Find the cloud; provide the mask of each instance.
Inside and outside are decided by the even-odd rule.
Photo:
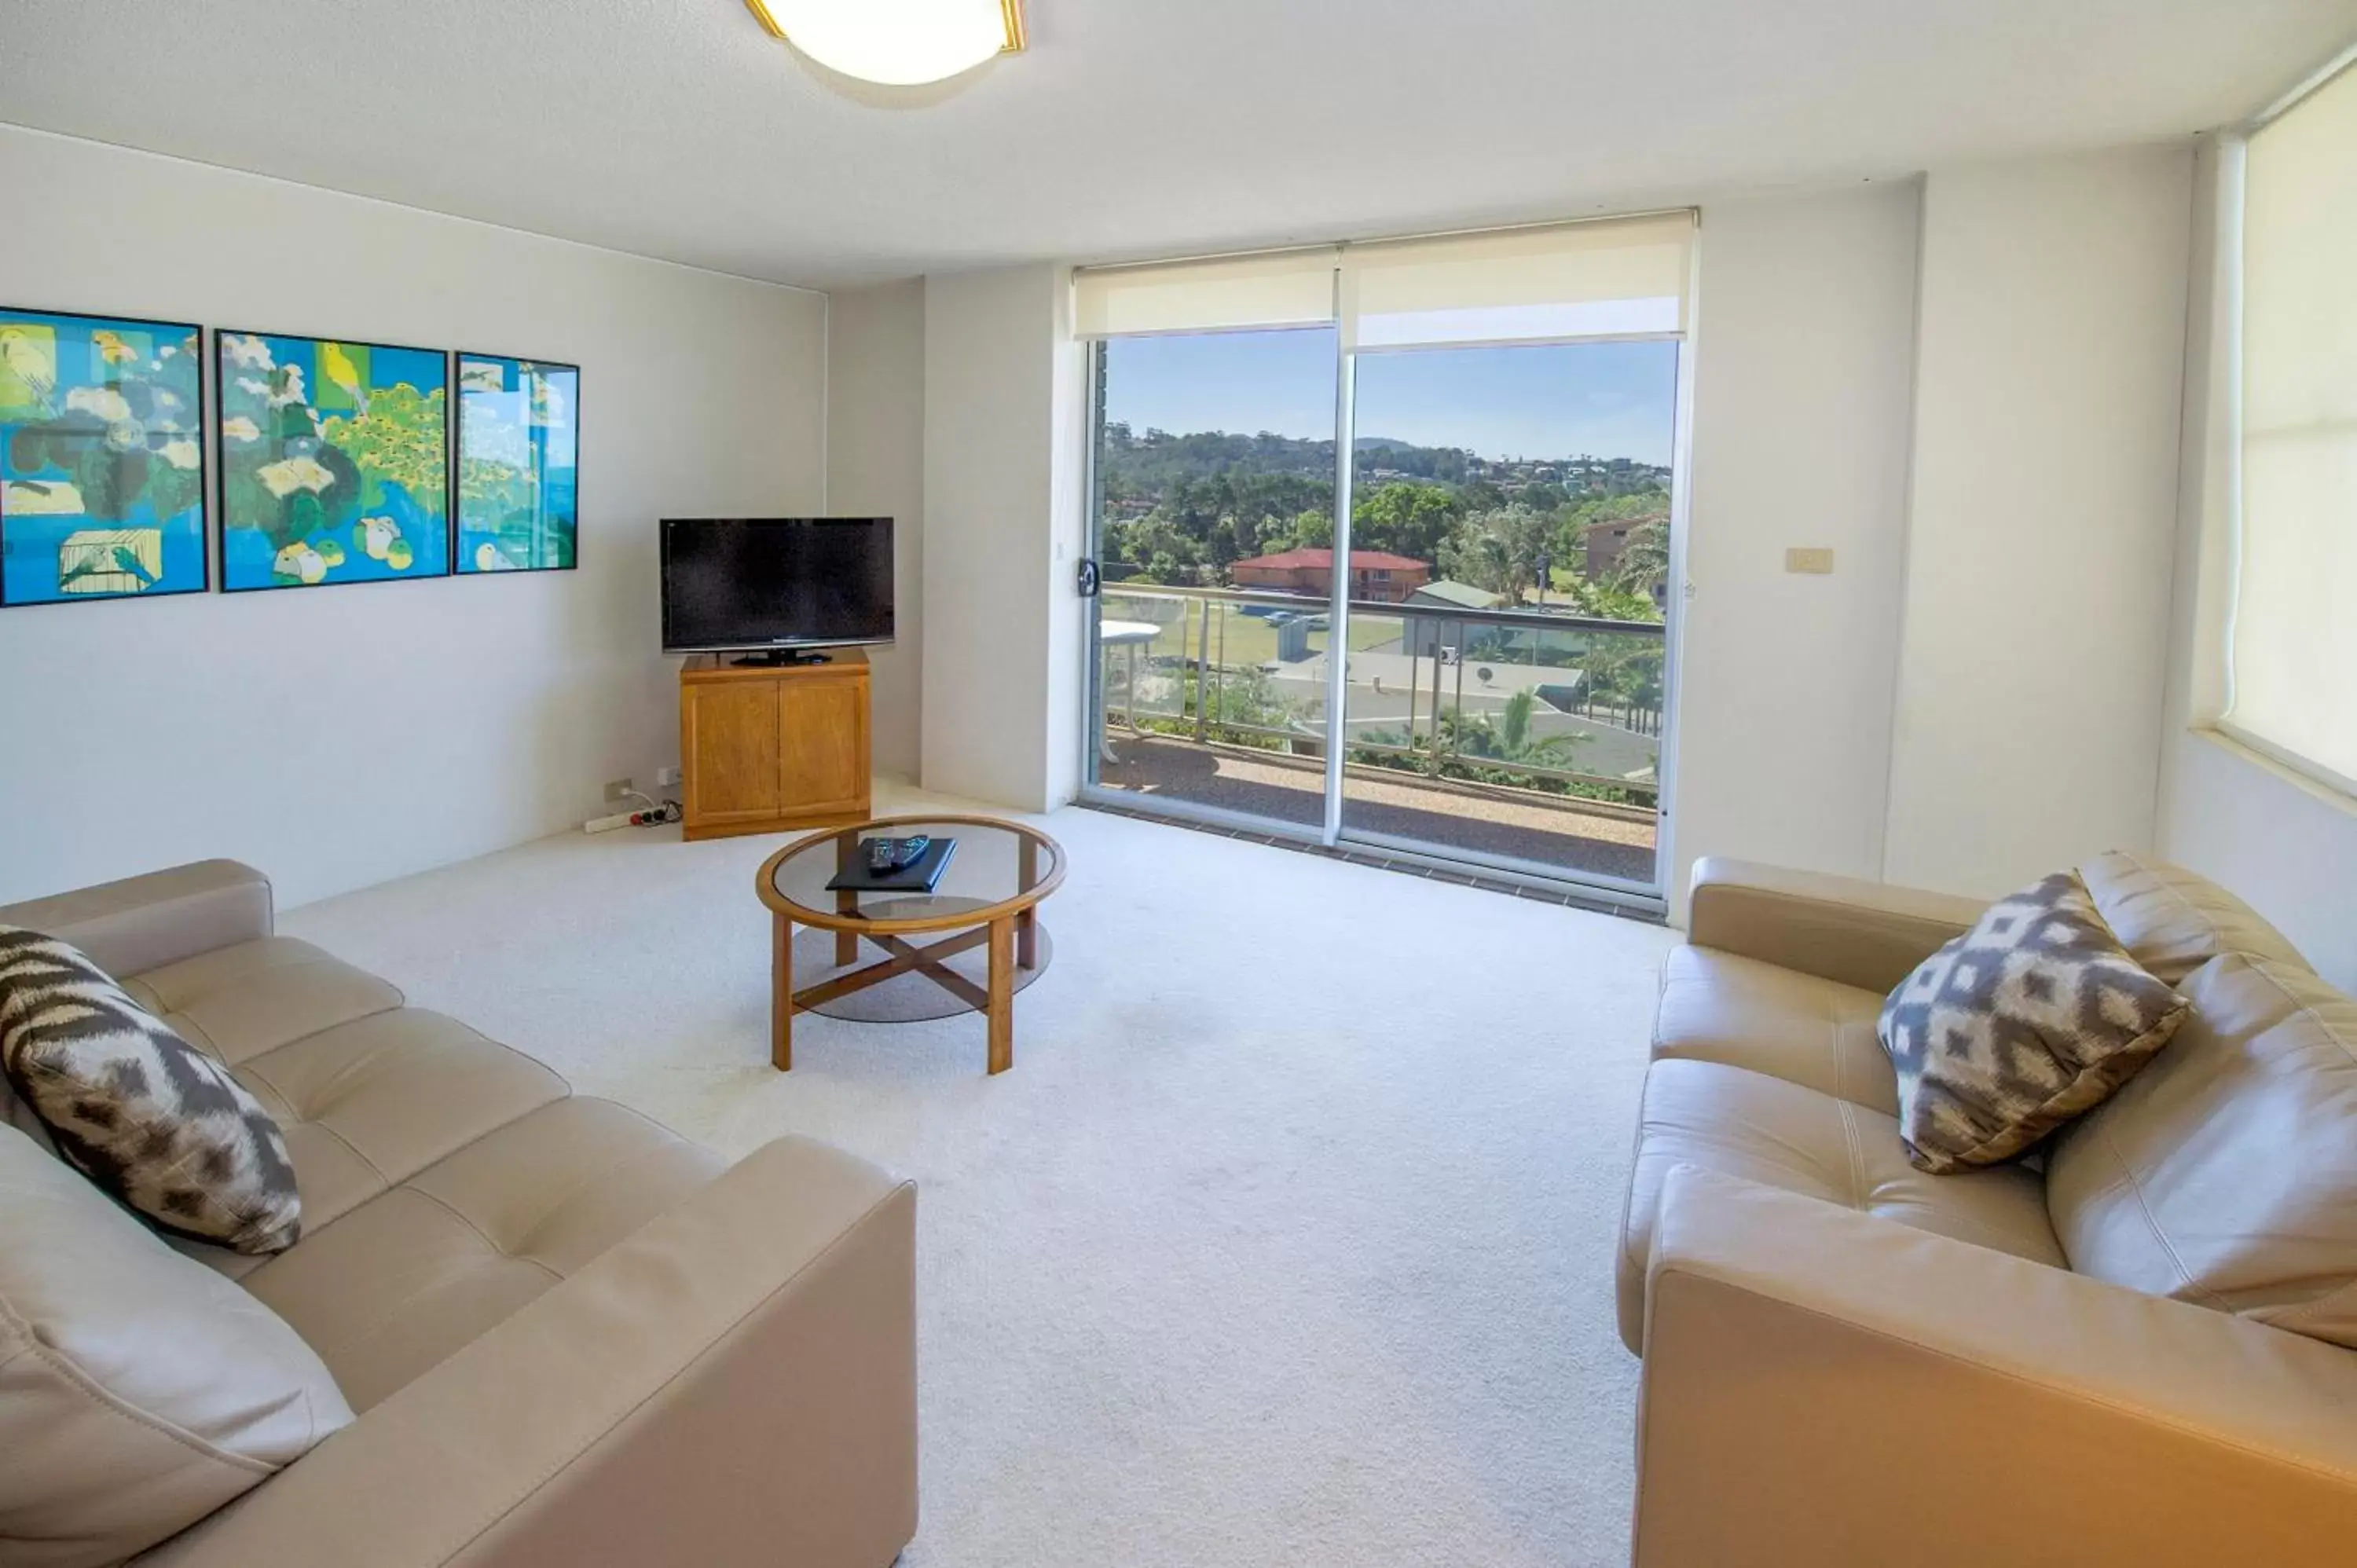
[[[269,345],[258,337],[222,333],[220,341],[222,351],[232,364],[243,369],[269,371],[275,367]]]

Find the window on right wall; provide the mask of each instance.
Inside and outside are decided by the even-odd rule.
[[[2357,794],[2357,69],[2347,69],[2252,134],[2246,152],[2243,231],[2241,448],[2236,586],[2229,649],[2232,694],[2221,725],[2236,738],[2323,781]]]

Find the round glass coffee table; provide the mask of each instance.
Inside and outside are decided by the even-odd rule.
[[[1019,971],[1035,971],[1041,965],[1043,940],[1036,907],[1060,885],[1066,871],[1066,854],[1051,837],[1025,824],[989,817],[935,815],[885,818],[810,835],[770,856],[757,875],[756,893],[772,915],[772,1060],[779,1071],[791,1069],[792,1017],[902,976],[920,975],[987,1020],[987,1072],[1005,1072],[1013,1061],[1013,997]],[[866,838],[920,836],[956,842],[941,876],[931,890],[830,890],[829,882],[866,865]],[[794,984],[794,929],[799,925],[834,933],[834,961],[838,971],[858,962],[864,943],[881,951],[878,961],[797,991]],[[987,947],[986,984],[950,969],[946,960],[979,947]],[[946,932],[958,933],[920,944],[909,939]]]

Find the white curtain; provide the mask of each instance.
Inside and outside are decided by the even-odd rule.
[[[2222,724],[2238,736],[2345,788],[2357,790],[2357,70],[2348,70],[2254,134],[2247,148],[2244,234],[2242,456],[2238,580],[2232,643],[2232,703]]]

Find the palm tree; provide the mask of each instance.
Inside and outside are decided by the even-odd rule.
[[[1535,693],[1525,688],[1511,694],[1496,720],[1485,714],[1467,714],[1454,708],[1441,716],[1443,749],[1482,760],[1556,768],[1569,763],[1578,737],[1568,736],[1534,737],[1531,728],[1535,710]]]

